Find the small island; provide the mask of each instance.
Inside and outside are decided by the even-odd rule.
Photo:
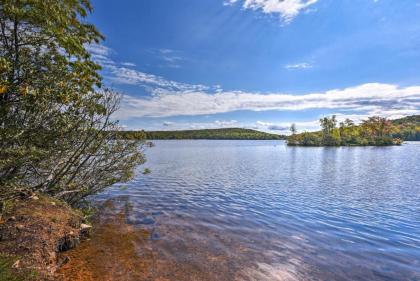
[[[290,129],[292,135],[287,138],[287,145],[292,146],[379,146],[400,145],[405,141],[413,141],[420,140],[420,115],[416,115],[394,120],[390,120],[376,116],[370,117],[362,122],[361,124],[357,125],[352,120],[348,119],[338,124],[335,114],[331,117],[327,117],[320,119],[321,131],[313,132],[304,132],[298,134],[294,123]]]

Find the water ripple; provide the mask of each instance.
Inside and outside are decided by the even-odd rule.
[[[353,148],[302,148],[290,147],[271,141],[156,141],[156,147],[147,151],[147,165],[153,172],[148,175],[140,175],[124,189],[117,185],[98,196],[98,201],[120,196],[125,197],[131,206],[128,222],[141,227],[152,227],[151,243],[156,254],[160,259],[176,261],[177,266],[193,265],[206,273],[206,263],[212,264],[214,270],[218,271],[218,280],[420,280],[420,143],[413,143],[399,147],[373,148],[369,147]]]

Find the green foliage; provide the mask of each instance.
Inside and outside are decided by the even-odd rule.
[[[0,201],[0,221],[2,221],[3,217],[5,217],[9,215],[12,211],[14,207],[14,200],[3,200],[5,201]]]
[[[307,132],[300,134],[293,134],[287,138],[288,145],[293,146],[361,146],[373,145],[375,146],[396,145],[400,145],[403,140],[420,140],[420,116],[417,115],[391,121],[380,117],[371,117],[361,123],[360,125],[356,126],[353,121],[348,119],[340,123],[338,129],[335,116],[323,118],[320,121],[322,130],[318,132]]]
[[[145,131],[118,131],[120,132],[116,132],[116,136],[118,139],[133,140],[143,140],[147,139],[147,136]]]
[[[394,124],[394,128],[391,134],[393,138],[397,138],[402,140],[411,141],[420,141],[420,115],[415,115],[413,116],[409,116],[404,118],[393,120],[392,121],[393,126]]]
[[[64,1],[46,0],[3,0],[0,6],[1,45],[0,54],[2,59],[1,68],[0,83],[7,88],[1,99],[2,105],[8,105],[12,102],[21,101],[26,95],[45,95],[50,92],[49,97],[64,102],[78,99],[82,93],[92,91],[94,86],[100,85],[101,78],[97,72],[101,67],[92,61],[84,45],[100,41],[102,36],[93,25],[84,22],[84,18],[93,10],[88,1],[82,0],[68,0]]]
[[[317,146],[321,145],[321,138],[315,134],[311,134],[311,133],[306,132],[302,134],[302,139],[301,141],[303,145],[308,146]]]
[[[31,281],[40,280],[40,275],[36,272],[32,270],[26,270],[24,269],[18,270],[12,267],[17,261],[18,263],[18,259],[17,257],[0,254],[0,281]]]
[[[131,179],[135,165],[145,162],[141,149],[142,140],[128,140],[117,138],[118,123],[111,120],[111,115],[118,109],[119,95],[110,90],[100,90],[101,78],[98,72],[100,66],[93,62],[85,46],[92,43],[97,43],[103,38],[95,27],[84,20],[92,9],[88,0],[66,0],[62,1],[44,0],[3,0],[0,5],[0,194],[0,200],[14,197],[18,192],[30,190],[43,193],[63,199],[71,204],[116,182]]]
[[[23,281],[24,279],[18,276],[15,275],[17,275],[15,271],[12,267],[15,261],[16,260],[9,257],[6,257],[2,255],[0,255],[0,281]]]
[[[195,130],[173,131],[157,131],[145,132],[146,138],[151,140],[168,139],[207,139],[230,140],[274,140],[285,139],[285,136],[267,133],[249,129],[235,128],[225,128],[223,129],[211,129]],[[136,132],[124,132],[125,136],[129,136]]]
[[[84,222],[90,224],[92,224],[93,219],[95,215],[96,215],[98,211],[98,207],[91,204],[90,203],[89,201],[85,200],[81,200],[78,204],[78,209],[81,213],[83,217]]]

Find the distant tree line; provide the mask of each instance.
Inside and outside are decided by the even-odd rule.
[[[288,145],[293,146],[364,146],[373,145],[377,146],[390,145],[400,145],[405,140],[420,140],[420,115],[394,120],[389,120],[378,116],[370,117],[357,126],[352,120],[348,119],[339,123],[334,115],[331,117],[327,117],[320,119],[321,131],[315,132],[306,132],[298,134],[294,124],[291,128],[292,135],[287,138]]]
[[[391,133],[394,138],[399,138],[405,141],[420,141],[420,115],[412,115],[414,116],[409,116],[404,118],[393,120],[392,119],[392,123],[394,127],[392,133]]]
[[[224,128],[222,129],[213,129],[191,130],[169,131],[128,131],[118,132],[119,136],[125,139],[130,139],[145,138],[149,140],[158,140],[181,139],[206,139],[229,140],[279,140],[287,138],[281,135],[267,133],[250,129],[234,128]]]

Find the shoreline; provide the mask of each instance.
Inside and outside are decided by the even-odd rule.
[[[13,200],[10,204],[9,210],[3,213],[0,223],[0,259],[2,262],[0,269],[0,275],[12,278],[7,280],[60,280],[57,274],[59,268],[69,261],[62,253],[76,247],[90,236],[91,226],[87,224],[80,211],[71,207],[63,202],[43,195],[33,194],[32,196]]]

